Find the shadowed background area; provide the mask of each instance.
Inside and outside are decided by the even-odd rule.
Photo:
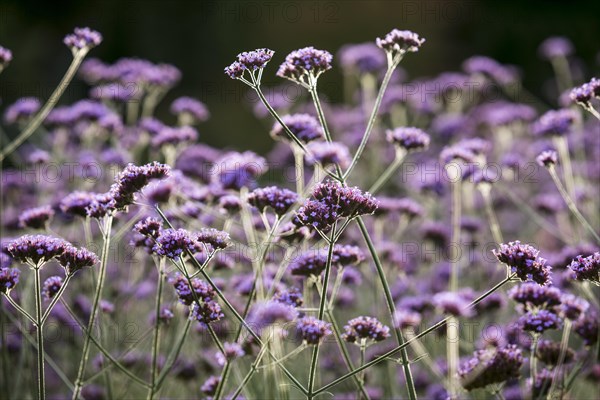
[[[504,63],[515,64],[522,69],[525,85],[538,94],[544,95],[545,80],[552,74],[550,66],[536,56],[537,45],[550,35],[564,35],[572,40],[584,66],[582,80],[597,73],[599,63],[598,46],[600,5],[592,1],[569,2],[447,1],[354,1],[201,1],[109,0],[44,2],[21,0],[1,0],[0,5],[0,43],[13,51],[14,61],[0,78],[0,96],[3,108],[22,96],[37,96],[46,100],[71,61],[68,49],[62,43],[62,38],[76,26],[89,26],[103,33],[104,42],[89,55],[109,63],[121,57],[137,57],[176,65],[183,72],[183,79],[169,94],[158,109],[157,114],[169,122],[168,104],[179,95],[195,96],[207,104],[212,114],[211,120],[201,126],[201,141],[217,146],[265,152],[273,145],[264,125],[252,115],[246,87],[227,78],[222,69],[234,60],[237,52],[266,46],[277,52],[266,71],[264,80],[267,85],[282,83],[275,75],[278,65],[289,51],[309,45],[328,50],[334,54],[343,44],[373,41],[393,28],[414,30],[428,40],[417,57],[408,57],[402,64],[410,78],[432,76],[445,71],[459,69],[463,59],[476,54],[488,55]],[[325,95],[333,101],[341,100],[341,73],[336,67],[321,79],[320,85]],[[85,96],[88,86],[76,80],[60,102],[66,104]]]

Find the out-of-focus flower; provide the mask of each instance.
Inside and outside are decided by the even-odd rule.
[[[63,285],[63,279],[59,276],[51,276],[44,281],[42,288],[42,295],[45,299],[49,301],[56,295]]]
[[[55,212],[51,206],[41,206],[39,207],[33,208],[23,211],[19,217],[19,225],[24,228],[41,229],[46,228],[54,216]]]
[[[520,370],[524,360],[520,349],[515,345],[509,345],[499,349],[492,348],[475,352],[473,358],[460,367],[458,372],[460,377],[462,386],[467,390],[471,390],[488,386],[488,385],[502,383],[508,380],[520,377]]]
[[[7,124],[12,124],[18,122],[25,121],[30,118],[36,113],[37,113],[41,106],[39,99],[32,97],[26,97],[18,100],[7,108],[4,114],[4,119]]]
[[[330,323],[323,321],[311,316],[300,318],[297,322],[297,329],[302,339],[306,344],[311,345],[317,345],[327,336],[332,334],[331,325]]]
[[[375,318],[366,316],[360,316],[349,321],[345,327],[344,325],[344,333],[342,336],[345,341],[352,343],[360,342],[363,340],[371,340],[375,342],[379,342],[384,340],[390,336],[389,329],[388,327],[384,325]]]

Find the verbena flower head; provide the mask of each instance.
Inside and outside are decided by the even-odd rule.
[[[188,306],[192,305],[196,298],[203,302],[209,302],[215,297],[215,290],[206,282],[197,278],[192,278],[191,281],[192,285],[190,286],[186,278],[181,273],[177,273],[169,278],[169,283],[173,285],[177,295],[181,303]]]
[[[387,34],[383,39],[379,38],[376,39],[376,45],[387,53],[388,57],[388,63],[391,61],[399,62],[399,60],[406,52],[417,52],[425,41],[425,39],[419,37],[419,35],[411,31],[394,29]]]
[[[55,212],[51,206],[42,206],[34,208],[23,211],[19,217],[19,225],[24,228],[41,229],[46,228],[54,216]]]
[[[319,250],[317,251],[308,251],[298,256],[288,265],[292,275],[308,277],[313,276],[319,276],[325,269],[327,261],[327,253]]]
[[[497,61],[491,58],[483,56],[473,56],[463,62],[462,67],[464,71],[470,74],[481,74],[488,77],[501,84],[508,84],[518,80],[518,74],[513,68],[501,64]]]
[[[7,247],[7,251],[14,259],[24,263],[29,263],[38,266],[64,253],[69,244],[65,240],[44,235],[24,235],[10,243]]]
[[[198,322],[203,326],[207,326],[212,323],[221,320],[224,316],[220,305],[215,301],[211,300],[206,302],[199,303],[195,302],[192,305],[192,307],[189,318]]]
[[[86,192],[82,191],[75,191],[68,195],[63,198],[60,203],[60,208],[64,213],[77,216],[86,217],[87,215],[87,209],[94,200],[95,193]]]
[[[470,302],[470,301],[463,296],[458,292],[442,292],[434,295],[432,301],[435,306],[441,310],[444,314],[463,317],[469,317],[474,315],[473,309],[467,308]]]
[[[559,314],[562,318],[569,319],[572,321],[577,320],[581,315],[587,311],[589,307],[589,303],[585,300],[572,294],[568,293],[563,293],[561,297],[561,303],[558,308]]]
[[[557,306],[561,303],[561,291],[557,287],[551,286],[541,286],[535,283],[526,282],[528,283],[519,284],[508,291],[508,296],[514,301],[524,306],[526,310],[541,308],[551,309]]]
[[[348,321],[347,325],[344,328],[344,334],[342,335],[343,339],[350,343],[360,342],[363,340],[371,340],[375,342],[379,342],[384,340],[390,336],[389,329],[388,327],[384,325],[375,318],[366,316],[361,316]]]
[[[429,145],[430,141],[430,136],[420,129],[412,127],[402,127],[391,130],[387,130],[386,135],[387,141],[407,151],[417,151],[426,149]]]
[[[423,206],[413,199],[405,198],[379,197],[379,206],[374,214],[379,215],[384,215],[394,213],[399,214],[411,220],[417,217],[423,216],[424,213]]]
[[[210,396],[214,396],[219,385],[221,378],[217,376],[210,376],[202,385],[200,389],[205,395]]]
[[[324,166],[338,165],[343,168],[345,168],[349,165],[351,158],[349,150],[345,144],[338,142],[327,142],[315,141],[308,144],[307,148],[308,152],[306,155],[306,161],[311,164],[319,163]]]
[[[278,290],[274,295],[272,300],[283,303],[297,308],[302,306],[304,301],[302,294],[298,288],[293,287],[286,290]]]
[[[500,245],[500,250],[491,250],[499,261],[510,267],[512,273],[516,273],[517,277],[523,281],[533,281],[543,286],[550,283],[550,278],[551,268],[543,258],[539,257],[539,251],[532,246],[527,244],[521,244],[519,240]]]
[[[264,158],[251,151],[247,151],[242,153],[235,152],[224,155],[221,159],[216,161],[215,169],[211,177],[212,182],[220,185],[225,189],[230,189],[239,190],[243,187],[250,187],[255,185],[255,181],[257,177],[265,173],[269,169]]]
[[[565,37],[556,36],[554,37],[550,37],[544,40],[540,45],[538,49],[539,55],[545,59],[550,60],[559,57],[568,57],[574,52],[574,48],[572,43],[569,39]]]
[[[100,261],[94,253],[83,247],[79,248],[70,245],[66,247],[64,252],[58,257],[58,261],[65,270],[67,275],[71,275],[80,270],[87,267],[91,267]]]
[[[12,60],[12,52],[8,49],[2,46],[0,46],[0,73]]]
[[[518,378],[524,361],[521,351],[516,345],[507,345],[506,347],[481,350],[474,353],[473,358],[460,367],[458,373],[463,387],[468,391],[479,388],[483,388],[490,385],[502,383],[508,380]]]
[[[115,202],[116,209],[123,209],[134,202],[136,194],[140,191],[152,180],[165,178],[169,176],[171,170],[169,166],[156,162],[140,166],[132,164],[128,164],[122,172],[117,176],[115,184],[112,185],[110,192]]]
[[[193,234],[184,229],[163,229],[158,236],[152,249],[157,255],[167,257],[173,259],[177,259],[186,253],[188,250],[194,253],[200,250],[199,245]]]
[[[600,286],[600,252],[596,252],[588,257],[584,257],[580,255],[575,258],[569,265],[568,268],[574,272],[576,279],[582,281],[586,280]]]
[[[557,366],[560,358],[561,348],[560,343],[547,340],[540,340],[537,345],[535,356],[541,361],[548,365],[553,366]],[[564,353],[564,357],[563,361],[566,365],[574,360],[575,354],[570,348],[566,348]]]
[[[102,36],[99,32],[92,30],[87,27],[82,28],[75,28],[74,33],[66,35],[63,41],[65,45],[71,49],[74,56],[81,50],[87,51],[94,47],[98,45],[102,42]]]
[[[148,217],[140,221],[135,224],[133,229],[140,234],[149,237],[154,238],[158,237],[162,228],[162,221],[156,218],[152,217]]]
[[[117,204],[114,196],[112,192],[105,193],[99,193],[93,194],[92,199],[88,206],[85,208],[86,216],[91,218],[100,219],[112,213],[116,210]],[[125,199],[121,199],[121,205],[124,204]]]
[[[357,246],[347,245],[342,245],[336,244],[333,249],[332,256],[332,263],[336,264],[339,266],[345,266],[356,265],[365,260],[364,252]]]
[[[61,288],[63,284],[63,279],[59,276],[51,276],[44,281],[42,288],[42,294],[43,298],[49,301],[56,295]]]
[[[18,284],[20,275],[20,271],[16,268],[4,267],[0,267],[0,292],[7,294]]]
[[[238,358],[242,357],[246,354],[241,345],[237,343],[225,342],[223,345],[223,352],[219,351],[216,355],[217,363],[221,366],[225,366],[229,362]]]
[[[544,150],[546,151],[542,151],[536,158],[536,161],[540,166],[547,167],[554,165],[558,162],[558,156],[556,151],[554,150]]]
[[[307,317],[300,318],[297,322],[297,329],[304,343],[311,345],[317,345],[327,336],[332,334],[331,325],[330,323],[323,321],[311,316],[305,316]]]
[[[283,115],[282,120],[289,129],[300,141],[304,143],[323,138],[324,134],[323,129],[319,121],[313,115],[302,113],[299,114]],[[270,134],[274,139],[289,141],[290,139],[280,123],[278,122],[274,124]]]
[[[298,201],[298,194],[290,190],[273,186],[269,187],[256,189],[249,194],[247,200],[250,205],[257,208],[260,212],[264,212],[267,207],[271,208],[277,215],[282,216]]]
[[[473,111],[475,119],[488,126],[494,128],[532,121],[537,115],[536,110],[532,107],[528,105],[508,102],[493,102],[476,107]]]
[[[270,300],[268,301],[258,302],[253,305],[248,315],[248,322],[251,327],[255,327],[259,330],[278,322],[288,322],[293,320],[297,317],[298,313],[294,307],[280,302]]]
[[[203,228],[195,233],[195,241],[208,247],[208,250],[212,252],[213,251],[225,249],[229,245],[230,241],[230,237],[228,233],[223,231],[218,230],[213,228]]]
[[[163,127],[157,135],[153,137],[151,143],[153,147],[158,148],[168,145],[176,146],[195,142],[198,138],[198,134],[197,130],[190,126],[175,127]]]
[[[314,87],[319,76],[324,72],[331,69],[332,56],[328,51],[315,49],[311,46],[296,50],[287,55],[285,60],[280,66],[276,76],[288,79],[307,88]]]
[[[542,308],[542,310],[530,311],[520,317],[518,321],[519,325],[522,330],[538,334],[540,334],[549,329],[559,329],[562,325],[562,321],[556,313]]]
[[[18,100],[7,108],[4,114],[4,119],[7,124],[12,124],[17,122],[24,121],[30,118],[40,110],[41,104],[38,98],[30,97],[26,97]]]
[[[394,325],[396,328],[404,330],[410,327],[415,327],[419,326],[422,320],[421,314],[417,312],[407,309],[402,308],[398,309],[394,315]]]
[[[327,181],[317,185],[313,192],[313,199],[307,201],[298,211],[294,223],[299,226],[304,225],[312,227],[324,231],[329,229],[331,225],[341,218],[352,218],[362,215],[366,215],[374,213],[378,206],[378,201],[371,196],[368,192],[364,193],[356,187],[348,187],[337,182],[331,181]]]
[[[593,346],[598,340],[598,321],[599,321],[597,313],[588,311],[580,318],[573,323],[573,328],[575,332],[579,336],[580,336],[586,346]]]
[[[591,99],[600,97],[600,80],[596,78],[592,78],[590,81],[578,87],[573,88],[569,94],[570,99],[575,102],[585,107],[589,107]]]
[[[265,48],[255,49],[257,50],[240,53],[237,57],[237,61],[234,62],[229,66],[225,68],[225,72],[231,79],[239,79],[244,78],[244,74],[247,70],[251,75],[256,71],[264,68],[271,59],[274,53],[272,50]]]
[[[386,58],[384,55],[374,43],[368,42],[366,43],[343,46],[339,51],[338,56],[340,65],[347,70],[355,71],[362,74],[367,73],[377,73],[385,69],[386,65]]]
[[[190,123],[191,124],[205,121],[209,119],[210,114],[205,104],[198,100],[190,97],[183,96],[174,100],[170,107],[171,113],[179,116],[182,120]]]
[[[572,127],[579,117],[576,111],[569,109],[560,109],[558,110],[551,110],[545,113],[536,121],[531,126],[532,133],[537,136],[551,137],[552,136],[562,136],[570,133]]]

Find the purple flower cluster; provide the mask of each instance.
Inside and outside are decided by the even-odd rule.
[[[285,78],[309,88],[313,87],[316,83],[316,79],[324,72],[331,69],[332,56],[328,51],[315,49],[311,46],[296,50],[287,55],[285,60],[280,66],[277,72],[277,76]]]
[[[62,267],[64,268],[67,275],[71,275],[84,268],[92,266],[99,262],[98,256],[84,247],[78,248],[68,244],[62,254],[57,258]]]
[[[154,162],[149,164],[138,166],[129,163],[124,170],[117,176],[115,184],[113,184],[110,190],[110,194],[114,203],[114,207],[118,210],[123,209],[134,202],[136,194],[149,184],[151,180],[159,179],[163,179],[169,176],[170,172],[170,167],[164,164]]]
[[[92,30],[87,27],[82,28],[75,28],[74,33],[66,35],[64,39],[64,43],[67,47],[71,48],[74,54],[78,51],[82,49],[86,49],[88,50],[98,45],[102,42],[102,36],[99,32]]]
[[[524,361],[521,351],[516,345],[507,345],[506,347],[481,350],[475,352],[473,358],[460,367],[459,374],[462,386],[467,390],[471,390],[479,388],[484,388],[489,385],[502,383],[520,376],[520,370]]]
[[[194,253],[201,250],[200,245],[192,233],[184,229],[162,229],[155,241],[155,243],[152,249],[155,254],[175,260],[184,255],[188,250]]]
[[[375,318],[366,316],[361,316],[348,321],[348,324],[344,328],[344,334],[342,335],[343,339],[350,343],[356,343],[365,340],[371,340],[375,342],[379,342],[384,340],[390,336],[389,329],[388,327],[384,325]]]
[[[584,257],[579,255],[569,264],[568,268],[575,273],[575,279],[582,281],[586,280],[591,282],[597,285],[600,285],[600,252],[596,252],[590,256]]]
[[[561,109],[557,110],[551,110],[545,113],[537,120],[531,126],[532,133],[537,136],[543,136],[547,137],[556,136],[562,136],[570,133],[573,125],[579,118],[577,112],[571,109]]]
[[[600,80],[596,78],[592,78],[590,81],[578,87],[572,89],[569,95],[571,100],[575,102],[584,106],[590,106],[590,101],[594,98],[600,98]]]
[[[272,209],[277,216],[283,216],[298,200],[298,194],[288,189],[272,186],[263,188],[256,189],[249,194],[247,200],[250,205],[257,208],[260,212],[264,212],[267,207]]]
[[[419,35],[411,31],[394,29],[382,39],[378,38],[376,40],[376,45],[381,48],[394,57],[397,55],[402,55],[407,52],[417,52],[425,41],[425,39],[419,37]]]
[[[63,279],[59,276],[51,276],[44,281],[42,288],[42,296],[48,301],[54,298],[63,285]]]
[[[236,343],[225,342],[227,343],[223,343],[223,352],[218,352],[216,355],[217,361],[220,366],[223,366],[229,362],[238,358],[242,357],[246,354],[241,345]]]
[[[299,289],[293,287],[286,290],[279,290],[273,295],[273,300],[279,302],[292,306],[296,308],[302,306],[304,301],[301,293]]]
[[[542,151],[536,158],[536,161],[540,166],[547,167],[554,165],[558,162],[558,155],[556,151],[554,150],[544,150],[546,151]]]
[[[528,281],[532,280],[542,286],[550,283],[550,279],[551,267],[547,265],[547,261],[543,258],[539,257],[539,251],[532,246],[527,244],[521,244],[519,240],[500,245],[500,250],[492,250],[493,253],[501,263],[506,264],[510,269],[512,273],[516,273],[517,277],[523,281]]]
[[[249,71],[251,74],[255,71],[264,68],[271,59],[273,57],[274,51],[266,48],[261,48],[253,51],[245,52],[238,54],[237,60],[227,67],[225,68],[225,72],[230,78],[235,79],[243,78],[245,71]]]
[[[15,260],[37,266],[63,254],[69,245],[65,240],[43,235],[25,235],[13,241],[7,246],[7,250],[10,256],[14,258]]]
[[[0,46],[0,73],[12,60],[12,52],[8,49],[2,46]]]
[[[211,301],[215,295],[214,289],[206,282],[197,278],[191,278],[191,288],[186,278],[181,273],[177,273],[168,279],[169,281],[174,287],[178,297],[181,303],[188,306],[192,305],[196,299],[205,302]]]
[[[7,294],[18,284],[20,275],[20,271],[15,268],[10,268],[6,266],[2,266],[0,269],[0,292]]]
[[[193,98],[184,96],[174,100],[170,107],[170,112],[183,118],[183,120],[189,120],[190,123],[194,123],[203,122],[209,119],[210,114],[205,104]]]
[[[302,113],[297,114],[285,115],[281,119],[288,128],[301,142],[306,143],[311,141],[320,139],[324,137],[323,129],[317,119],[313,115]],[[272,137],[279,140],[289,140],[288,134],[287,134],[280,123],[275,123],[270,133]]]
[[[265,159],[250,151],[240,153],[231,153],[224,155],[221,159],[217,160],[215,165],[216,169],[210,179],[215,183],[220,185],[225,189],[230,189],[239,190],[243,187],[249,187],[255,185],[255,179],[266,172],[268,168]]]
[[[38,112],[41,106],[39,99],[32,97],[26,97],[18,100],[7,108],[4,113],[4,119],[7,124],[12,124],[18,122],[25,121],[31,117]]]
[[[378,202],[368,193],[364,193],[356,187],[348,187],[337,182],[331,181],[327,181],[317,185],[312,194],[314,199],[307,200],[303,206],[298,210],[296,217],[294,221],[298,226],[305,225],[324,231],[328,230],[336,221],[342,218],[353,218],[362,215],[373,214],[378,206]]]
[[[559,329],[562,325],[562,321],[556,313],[545,309],[537,310],[530,311],[520,317],[518,321],[519,325],[522,330],[536,334],[540,334],[549,329]]]
[[[374,43],[368,42],[366,43],[343,46],[339,51],[338,56],[340,61],[339,62],[342,67],[351,71],[356,71],[362,74],[367,73],[377,73],[385,68],[386,64],[386,57]]]
[[[297,257],[289,264],[289,268],[292,275],[308,277],[313,276],[319,276],[325,269],[327,262],[327,253],[323,251],[309,251],[302,254]]]
[[[308,152],[305,157],[307,162],[310,164],[319,163],[324,166],[329,166],[338,165],[343,168],[347,167],[349,165],[351,158],[349,150],[347,146],[338,142],[326,142],[316,141],[308,144],[307,148]]]
[[[23,211],[19,217],[19,225],[24,228],[41,229],[46,228],[54,216],[55,212],[51,206],[41,206],[39,207],[33,208]]]
[[[95,59],[88,60],[83,63],[79,72],[83,79],[89,84],[94,85],[105,83],[119,83],[126,86],[125,87],[130,96],[139,96],[156,88],[169,88],[175,85],[181,79],[181,73],[177,68],[172,65],[166,64],[155,64],[149,61],[136,58],[122,58],[110,65],[105,64],[99,60]]]
[[[189,318],[198,322],[203,326],[207,326],[212,323],[221,320],[224,316],[220,305],[216,301],[210,300],[212,301],[200,302],[202,303],[194,302],[192,306]]]
[[[499,62],[491,58],[484,56],[473,56],[463,62],[462,67],[464,71],[470,74],[480,74],[488,77],[501,84],[510,84],[518,79],[518,75],[514,68],[500,64]]]
[[[402,127],[392,130],[387,130],[386,135],[387,141],[407,151],[417,151],[425,149],[429,146],[430,138],[425,132],[418,128],[412,127]]]
[[[298,316],[298,312],[293,306],[276,301],[271,300],[269,301],[258,302],[250,309],[247,320],[250,326],[258,328],[260,330],[270,325],[280,322],[286,322],[293,321]]]
[[[304,342],[309,345],[317,345],[327,336],[332,334],[331,325],[330,323],[323,321],[311,316],[301,318],[297,320],[297,329],[303,341]]]
[[[165,127],[159,131],[157,135],[153,137],[151,142],[153,147],[158,148],[169,145],[176,146],[195,142],[198,138],[198,134],[197,130],[190,126],[182,126],[180,127]]]
[[[554,37],[550,37],[543,41],[540,45],[538,49],[539,54],[545,59],[549,60],[560,57],[567,57],[571,55],[574,51],[574,47],[571,41],[565,37],[556,36]]]

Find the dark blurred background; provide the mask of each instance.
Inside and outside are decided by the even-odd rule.
[[[167,118],[170,101],[181,95],[195,96],[205,102],[211,110],[212,119],[200,127],[202,141],[215,145],[263,152],[272,146],[263,124],[255,119],[244,97],[246,89],[241,83],[232,81],[223,74],[223,68],[233,61],[238,52],[267,46],[277,52],[267,70],[264,79],[268,85],[282,83],[275,75],[277,67],[289,51],[309,45],[335,52],[344,44],[372,41],[394,28],[414,30],[428,40],[420,52],[405,59],[402,64],[410,78],[435,75],[446,70],[458,70],[463,59],[480,53],[522,67],[525,85],[539,95],[551,71],[551,67],[537,56],[537,46],[545,37],[564,34],[574,42],[578,58],[586,65],[585,79],[598,72],[600,30],[600,1],[483,1],[441,0],[407,1],[394,0],[290,1],[260,0],[254,1],[130,0],[54,1],[0,0],[0,44],[13,51],[14,60],[0,78],[0,96],[4,107],[23,95],[47,98],[70,63],[71,57],[61,39],[76,26],[89,26],[103,33],[104,42],[90,54],[109,63],[121,57],[137,57],[176,65],[183,72],[183,80],[169,94],[158,110],[158,114]],[[338,68],[325,74],[320,82],[326,95],[333,101],[339,101],[340,73]],[[62,99],[62,103],[69,103],[86,95],[87,87],[77,80]]]

